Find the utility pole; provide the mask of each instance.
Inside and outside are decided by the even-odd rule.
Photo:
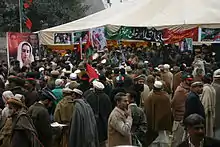
[[[24,32],[23,31],[22,26],[22,12],[23,8],[22,10],[23,5],[21,1],[22,0],[18,0],[19,2],[19,10],[20,24],[20,33]]]

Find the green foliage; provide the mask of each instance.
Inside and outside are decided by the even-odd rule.
[[[29,9],[25,11],[27,17],[31,19],[33,26],[31,31],[36,31],[49,27],[51,27],[65,23],[78,19],[85,16],[85,12],[90,7],[87,5],[83,4],[82,0],[33,0],[33,4],[32,5]],[[17,33],[19,30],[19,13],[18,0],[16,1],[10,1],[13,3],[10,3],[6,0],[0,0],[0,32],[16,31]],[[24,22],[23,24],[23,29],[27,31],[28,31],[26,28]]]

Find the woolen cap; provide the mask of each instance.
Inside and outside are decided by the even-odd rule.
[[[193,83],[192,82],[191,87],[193,87],[203,86],[203,83],[198,81]]]
[[[78,94],[82,96],[83,94],[84,93],[80,90],[76,88],[72,90],[74,91],[73,92]]]

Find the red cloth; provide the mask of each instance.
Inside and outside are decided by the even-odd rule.
[[[31,30],[32,26],[32,21],[28,18],[27,18],[25,23],[27,28],[30,30]]]
[[[86,65],[86,69],[87,73],[91,80],[92,79],[98,79],[99,77],[99,76],[93,67],[87,63]]]

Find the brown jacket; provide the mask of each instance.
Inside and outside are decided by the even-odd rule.
[[[171,106],[168,94],[166,92],[162,91],[153,91],[145,101],[144,105],[145,111],[147,118],[149,129],[151,129],[155,131],[161,131],[166,130],[171,131],[172,128],[171,115],[172,117]]]
[[[54,114],[54,121],[62,124],[69,124],[71,120],[74,108],[74,104],[71,96],[67,96],[65,97],[57,104]]]
[[[174,75],[173,86],[173,90],[175,93],[175,91],[180,84],[182,80],[182,71],[179,72]]]
[[[170,72],[168,71],[163,73],[162,72],[161,77],[162,79],[165,83],[164,87],[165,91],[169,93],[170,95],[172,93],[173,81],[173,74]]]
[[[113,111],[111,113],[109,117],[108,124],[108,147],[114,147],[120,145],[132,145],[131,138],[131,134],[132,120],[131,116],[129,116],[126,118],[124,111],[120,109],[117,107],[115,107]]]
[[[178,86],[174,94],[174,96],[171,102],[171,104],[173,115],[175,121],[182,121],[184,116],[185,110],[185,102],[187,98],[187,95],[190,89],[191,88],[187,86],[182,83],[181,82],[180,86]]]

